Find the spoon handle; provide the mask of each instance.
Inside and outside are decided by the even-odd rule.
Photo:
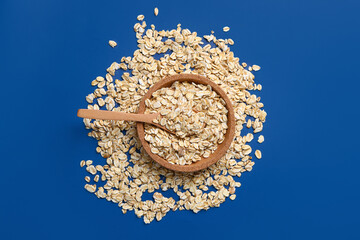
[[[128,113],[111,111],[103,110],[80,109],[79,109],[77,113],[77,116],[83,118],[95,119],[110,120],[118,120],[133,121],[154,124],[152,121],[159,115],[159,113],[151,114],[142,114]]]

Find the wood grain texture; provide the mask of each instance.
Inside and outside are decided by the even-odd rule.
[[[153,123],[152,121],[159,116],[159,113],[149,114],[145,114],[129,113],[112,111],[102,110],[82,109],[78,109],[77,116],[83,118],[93,119],[112,120],[116,120],[133,121],[147,123],[151,124],[168,132],[175,135],[176,134],[165,127],[159,124]]]
[[[203,158],[199,161],[189,165],[185,165],[171,164],[166,160],[155,154],[151,153],[150,147],[148,143],[145,139],[144,126],[144,122],[137,122],[137,132],[140,140],[144,149],[152,159],[158,163],[162,166],[175,171],[184,172],[193,172],[201,170],[206,168],[215,163],[226,153],[232,142],[234,137],[235,131],[235,123],[234,110],[230,100],[226,94],[221,88],[221,87],[212,81],[204,77],[198,75],[190,74],[179,74],[167,77],[153,85],[144,96],[140,103],[138,113],[140,114],[144,113],[145,109],[145,100],[151,97],[152,93],[156,91],[161,88],[170,87],[175,81],[184,82],[194,82],[198,84],[210,85],[214,91],[218,93],[225,101],[228,112],[227,116],[228,118],[228,128],[225,135],[225,139],[218,147],[216,151],[207,158]]]
[[[95,119],[110,120],[119,120],[132,121],[143,122],[152,124],[152,122],[159,114],[160,113],[154,114],[143,114],[129,113],[112,111],[102,110],[83,109],[79,109],[77,113],[77,116],[83,118]]]

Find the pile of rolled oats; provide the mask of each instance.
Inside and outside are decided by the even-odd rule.
[[[151,98],[145,101],[146,108],[145,113],[160,113],[160,116],[153,121],[163,126],[176,134],[170,133],[151,125],[145,124],[145,140],[149,142],[152,153],[156,154],[170,162],[170,163],[184,165],[199,161],[202,157],[207,158],[216,150],[218,145],[224,141],[225,135],[227,128],[227,110],[225,106],[225,101],[209,86],[199,84],[184,82],[176,82],[169,88],[162,88],[153,93]]]
[[[252,170],[254,163],[250,155],[253,151],[250,144],[255,134],[262,131],[266,115],[259,97],[250,92],[261,90],[262,86],[254,82],[253,70],[257,71],[261,67],[254,65],[246,69],[247,65],[239,62],[239,58],[235,57],[229,46],[235,43],[230,39],[218,39],[212,34],[201,37],[187,29],[182,29],[179,23],[176,29],[157,31],[153,25],[148,30],[142,14],[133,28],[136,33],[138,48],[132,56],[121,58],[120,62],[114,62],[108,69],[105,77],[97,77],[91,84],[96,87],[95,91],[86,97],[89,109],[102,109],[133,113],[137,112],[139,103],[149,87],[163,78],[173,74],[186,73],[202,75],[215,82],[225,91],[232,102],[235,111],[236,127],[235,138],[227,152],[217,163],[202,171],[191,173],[181,173],[168,170],[151,160],[142,147],[136,133],[136,126],[135,122],[84,119],[85,127],[91,130],[88,135],[98,140],[98,146],[96,150],[104,159],[97,165],[90,160],[86,161],[81,161],[80,165],[85,168],[93,178],[85,177],[86,182],[85,189],[99,197],[115,203],[122,208],[123,213],[133,210],[138,217],[142,217],[145,223],[149,223],[155,219],[159,221],[171,210],[190,210],[196,213],[214,207],[219,207],[228,197],[232,200],[236,199],[235,190],[241,185],[238,179],[243,172]],[[151,200],[145,200],[144,193],[149,193],[153,196]],[[248,128],[253,133],[241,134],[244,127]],[[175,197],[168,197],[168,191],[175,192]],[[261,152],[257,149],[256,156],[261,159]],[[263,142],[264,138],[260,135],[258,142]],[[189,146],[195,144],[190,141]]]

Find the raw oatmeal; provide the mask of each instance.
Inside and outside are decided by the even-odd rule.
[[[255,77],[252,72],[261,69],[256,64],[249,68],[245,62],[241,63],[229,47],[235,43],[232,39],[219,39],[212,33],[201,37],[195,32],[178,25],[175,29],[167,30],[157,30],[153,24],[149,29],[143,15],[138,15],[138,22],[134,26],[138,47],[131,56],[124,57],[118,62],[113,62],[108,68],[105,77],[100,76],[94,79],[90,84],[95,87],[94,92],[85,97],[88,104],[88,109],[100,109],[133,113],[137,112],[140,100],[151,86],[165,77],[181,73],[197,74],[208,78],[221,87],[226,93],[234,106],[236,125],[235,137],[227,152],[217,163],[202,171],[191,173],[181,173],[172,171],[162,167],[150,159],[142,147],[136,133],[136,126],[135,122],[84,119],[84,124],[90,131],[88,135],[96,139],[98,143],[96,150],[103,158],[96,161],[97,165],[90,160],[81,162],[81,166],[86,168],[93,180],[86,179],[85,189],[94,194],[99,198],[115,203],[121,208],[123,213],[132,211],[147,224],[155,219],[159,221],[170,211],[183,210],[190,210],[196,213],[214,207],[219,207],[228,197],[233,201],[236,197],[235,190],[240,186],[239,177],[245,172],[251,171],[254,165],[254,154],[251,146],[255,141],[251,141],[256,137],[260,143],[264,140],[263,136],[258,138],[257,134],[262,131],[266,116],[258,91],[262,90],[262,85],[254,81]],[[152,194],[152,200],[145,200],[142,195],[146,192]],[[220,133],[216,141],[222,141]],[[175,197],[169,195],[169,191],[175,193]],[[256,152],[257,157],[262,157],[260,152]],[[196,132],[200,129],[195,127],[192,131]],[[221,125],[221,133],[226,127]],[[245,134],[244,129],[252,133]],[[219,117],[218,122],[225,120]]]
[[[184,82],[175,82],[171,87],[160,89],[153,93],[151,98],[145,101],[146,108],[145,113],[160,113],[160,115],[154,122],[164,126],[176,134],[172,134],[151,125],[145,124],[145,140],[149,142],[152,153],[156,154],[170,162],[170,163],[184,165],[199,161],[201,157],[208,158],[217,148],[218,144],[223,142],[227,127],[227,110],[225,106],[225,101],[209,86],[199,84]]]

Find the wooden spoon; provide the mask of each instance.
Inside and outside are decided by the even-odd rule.
[[[112,120],[117,120],[132,121],[146,123],[153,125],[166,131],[172,134],[176,135],[176,134],[165,127],[159,124],[153,122],[153,120],[157,118],[159,115],[159,113],[151,114],[130,113],[101,110],[83,109],[79,109],[77,113],[77,116],[83,118],[93,119]]]
[[[149,89],[140,102],[138,112],[137,114],[98,110],[79,109],[78,114],[79,117],[94,119],[119,120],[137,121],[137,131],[139,139],[145,151],[151,158],[162,166],[174,171],[185,172],[192,172],[204,169],[217,162],[220,158],[224,156],[231,144],[233,140],[235,132],[235,124],[234,110],[230,100],[226,94],[218,84],[204,77],[194,74],[177,74],[165,78],[155,84]],[[183,82],[185,81],[190,82],[194,82],[198,84],[210,85],[214,91],[218,93],[224,100],[226,104],[225,106],[228,110],[227,117],[228,121],[227,122],[228,128],[226,132],[224,141],[220,144],[214,153],[213,153],[207,158],[202,157],[200,161],[187,165],[172,164],[165,159],[151,152],[151,149],[148,142],[145,140],[144,123],[151,124],[173,134],[175,134],[168,129],[158,124],[153,123],[152,120],[156,118],[159,113],[155,114],[144,114],[145,110],[145,100],[151,98],[153,92],[157,91],[158,89],[171,86],[175,81]]]

